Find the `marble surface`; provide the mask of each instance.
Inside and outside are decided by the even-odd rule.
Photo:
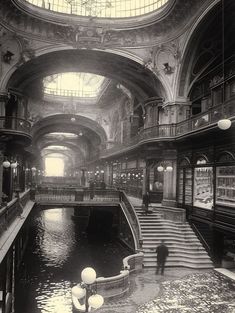
[[[161,284],[159,295],[153,300],[139,307],[136,312],[139,313],[179,313],[187,312],[210,313],[235,313],[235,281],[215,271],[211,271],[207,273],[196,273],[190,274],[183,278],[172,281],[166,281]]]

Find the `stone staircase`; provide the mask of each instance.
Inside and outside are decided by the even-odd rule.
[[[179,266],[198,269],[204,269],[213,268],[213,263],[202,245],[188,223],[175,222],[170,220],[166,220],[162,218],[161,209],[154,208],[152,213],[147,215],[143,215],[143,209],[139,206],[134,206],[140,222],[141,230],[143,239],[144,267],[156,267],[156,256],[155,249],[160,243],[161,239],[164,239],[169,249],[169,255],[166,263],[166,267],[179,267]]]

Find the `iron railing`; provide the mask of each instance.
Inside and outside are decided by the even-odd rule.
[[[29,200],[29,196],[30,194],[28,189],[27,191],[20,195],[19,194],[19,198],[15,198],[9,202],[4,205],[3,203],[0,209],[0,237],[4,231],[9,228],[10,224],[12,224],[16,218],[22,214],[22,211]]]
[[[24,119],[15,117],[7,116],[0,116],[0,132],[2,129],[6,130],[10,130],[22,132],[29,134],[30,134],[31,127],[31,123],[28,121]]]
[[[36,202],[42,203],[44,202],[49,203],[53,202],[57,203],[72,202],[79,202],[83,201],[90,202],[119,202],[119,191],[111,189],[94,189],[84,188],[62,187],[38,187],[35,194],[35,198]]]
[[[132,230],[135,241],[135,246],[136,251],[140,250],[142,248],[143,240],[141,232],[141,229],[138,217],[133,206],[129,200],[125,192],[124,191],[120,191],[120,202],[123,209],[130,223],[130,226]]]
[[[111,189],[104,189],[74,188],[70,188],[62,187],[64,188],[56,187],[38,187],[36,191],[35,197],[35,201],[42,204],[59,203],[63,204],[66,203],[80,202],[89,203],[96,203],[111,202],[120,203],[121,206],[127,218],[134,237],[135,245],[135,250],[140,250],[142,243],[142,238],[140,226],[139,221],[134,208],[130,202],[125,192],[117,190]]]
[[[117,151],[125,150],[147,141],[154,140],[160,140],[175,139],[183,135],[200,130],[216,123],[225,116],[234,119],[235,115],[235,110],[234,99],[229,101],[228,101],[222,106],[221,104],[216,106],[211,107],[208,111],[198,114],[194,117],[180,122],[175,124],[167,124],[155,125],[151,127],[141,129],[137,135],[127,139],[122,144],[118,143],[112,148],[101,151],[101,156],[105,157],[112,154],[119,152]]]

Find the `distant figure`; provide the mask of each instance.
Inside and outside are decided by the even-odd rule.
[[[100,186],[101,190],[105,190],[106,189],[106,185],[104,181],[101,181]]]
[[[147,192],[144,194],[143,195],[142,201],[144,209],[144,214],[147,215],[149,211],[148,212],[149,200],[149,193]]]
[[[94,194],[95,184],[93,180],[92,179],[89,183],[90,195],[90,199],[93,199],[94,198]]]
[[[158,274],[160,269],[161,269],[161,275],[164,275],[165,263],[167,258],[169,254],[169,252],[168,247],[164,244],[164,240],[161,240],[161,244],[156,248],[157,258],[157,265],[156,274]]]

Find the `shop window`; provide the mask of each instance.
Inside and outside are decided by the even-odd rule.
[[[204,166],[202,167],[196,167],[194,170],[194,190],[193,205],[197,207],[208,209],[212,209],[213,205],[213,168]],[[205,159],[204,159],[199,162],[205,162]],[[204,163],[199,163],[202,164]]]
[[[217,167],[216,172],[216,204],[235,208],[235,165],[233,166],[223,166]]]

